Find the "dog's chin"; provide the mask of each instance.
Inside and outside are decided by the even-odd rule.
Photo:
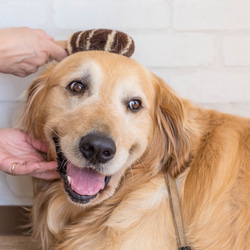
[[[79,167],[74,165],[69,161],[65,157],[61,149],[57,138],[52,138],[55,142],[56,148],[58,166],[57,170],[61,177],[64,182],[64,186],[65,190],[69,197],[72,202],[79,204],[89,204],[104,192],[106,191],[108,184],[112,176],[106,176],[94,169],[89,167],[82,167],[84,166]]]

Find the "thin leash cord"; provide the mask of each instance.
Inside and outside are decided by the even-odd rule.
[[[190,246],[186,246],[185,237],[185,235],[183,221],[180,204],[180,201],[176,184],[175,179],[174,180],[168,172],[165,175],[165,180],[167,185],[169,196],[170,205],[173,221],[174,226],[176,234],[176,239],[178,247],[179,250],[191,250]]]

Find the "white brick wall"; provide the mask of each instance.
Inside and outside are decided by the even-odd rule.
[[[104,1],[93,0],[0,0],[0,28],[15,26],[26,26],[43,29],[58,40],[66,39],[72,32],[94,28],[114,28],[127,32],[135,39],[136,51],[133,57],[159,75],[183,97],[190,99],[207,108],[219,109],[221,111],[250,117],[250,0],[244,0],[108,0]],[[15,121],[23,106],[23,102],[18,99],[21,94],[29,85],[36,74],[25,78],[20,78],[8,75],[0,74],[0,127],[7,127],[14,126]],[[0,205],[23,205],[32,203],[30,178],[24,177],[13,177],[0,173]]]
[[[163,29],[169,27],[170,5],[171,1],[157,0],[131,0],[119,1],[115,0],[103,1],[75,0],[72,5],[72,0],[56,0],[53,5],[54,17],[54,21],[58,28],[65,29],[88,29],[91,27],[110,27],[116,29],[143,29],[147,28],[158,29]]]
[[[179,0],[174,0],[174,27],[179,30],[229,30],[250,29],[249,0],[185,0],[187,1]]]
[[[213,63],[215,54],[214,47],[214,43],[212,37],[208,35],[204,34],[194,34],[184,33],[184,34],[165,32],[161,32],[154,34],[150,32],[144,34],[139,34],[133,33],[133,38],[135,39],[136,47],[135,57],[143,64],[148,67],[186,67],[207,66]]]
[[[222,42],[223,54],[224,61],[226,66],[233,66],[237,67],[242,66],[250,66],[250,35],[228,35],[226,36],[225,36]]]
[[[0,13],[0,25],[1,27],[14,26],[18,27],[19,26],[27,26],[37,28],[43,27],[46,23],[46,21],[47,15],[45,6],[42,1],[38,1],[26,0],[22,1],[18,0],[0,0],[0,6],[1,4]]]

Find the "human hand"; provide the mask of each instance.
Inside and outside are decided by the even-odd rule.
[[[24,27],[22,28],[7,28],[0,30],[0,72],[5,73],[12,74],[23,77],[36,72],[40,66],[44,65],[50,59],[54,59],[60,61],[68,55],[65,49],[53,42],[54,39],[42,30],[34,29]]]
[[[49,180],[51,179],[55,179],[60,177],[58,172],[56,172],[57,165],[56,161],[50,162],[45,161],[41,154],[37,152],[37,150],[46,153],[47,149],[45,145],[41,142],[37,140],[33,140],[25,133],[17,129],[10,129],[0,129],[0,170],[13,175],[29,175],[37,178]]]

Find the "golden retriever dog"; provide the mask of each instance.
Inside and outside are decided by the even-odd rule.
[[[44,141],[48,147],[48,160],[57,160],[61,179],[53,181],[35,180],[32,218],[33,236],[41,241],[43,249],[78,249],[91,250],[114,249],[172,250],[177,248],[176,237],[164,175],[167,171],[176,179],[180,200],[187,244],[193,249],[234,250],[250,250],[250,119],[235,116],[204,109],[180,97],[158,77],[134,60],[120,55],[102,51],[88,51],[74,54],[57,64],[53,64],[35,80],[28,90],[28,98],[22,118],[22,128],[34,138]]]

